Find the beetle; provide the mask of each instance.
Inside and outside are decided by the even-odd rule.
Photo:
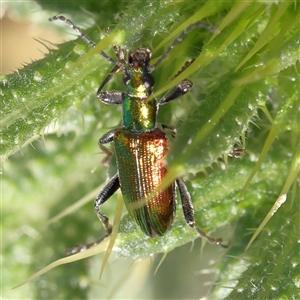
[[[175,216],[176,208],[176,188],[178,188],[182,204],[182,208],[187,225],[196,230],[201,237],[205,238],[211,243],[226,248],[227,245],[222,244],[222,239],[211,237],[195,225],[194,212],[190,194],[183,180],[179,177],[164,190],[158,189],[167,173],[167,167],[164,160],[170,148],[170,143],[165,131],[166,127],[157,123],[157,115],[159,107],[184,95],[192,88],[193,84],[190,80],[185,79],[172,89],[158,102],[153,95],[153,88],[155,81],[151,73],[167,56],[174,46],[180,42],[194,28],[203,27],[215,33],[219,32],[213,26],[199,21],[187,27],[169,47],[155,64],[150,65],[152,52],[147,48],[139,48],[133,51],[126,57],[126,50],[114,45],[116,61],[100,50],[100,55],[115,65],[113,69],[100,86],[97,92],[97,96],[103,103],[122,105],[122,127],[111,130],[102,136],[98,143],[100,148],[107,154],[111,151],[103,145],[113,142],[118,171],[109,181],[94,201],[94,209],[106,231],[106,235],[96,242],[72,248],[67,254],[71,254],[83,251],[100,242],[111,234],[112,228],[108,218],[100,209],[103,204],[120,188],[128,211],[134,220],[145,234],[153,238],[164,235],[171,227]],[[101,91],[117,71],[124,71],[123,81],[127,92],[115,91]],[[92,47],[97,46],[73,22],[62,15],[57,15],[49,19],[49,21],[59,20],[64,22],[77,32],[82,39]]]

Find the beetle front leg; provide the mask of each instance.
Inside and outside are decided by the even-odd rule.
[[[109,236],[111,235],[112,230],[112,226],[109,221],[109,219],[106,215],[101,212],[100,207],[101,206],[118,190],[120,186],[119,183],[119,177],[117,173],[116,175],[114,175],[103,189],[96,198],[94,202],[94,209],[98,217],[102,223],[107,233],[107,234],[102,237],[94,242],[83,245],[81,244],[75,247],[66,250],[66,255],[71,255],[77,253],[82,252],[94,246],[99,244]]]
[[[182,96],[185,94],[192,88],[193,84],[190,80],[185,79],[166,93],[164,97],[158,102],[158,106],[164,105],[165,104]]]
[[[220,246],[224,248],[228,248],[228,245],[226,245],[222,244],[222,238],[214,238],[207,235],[206,233],[196,226],[194,216],[194,209],[192,203],[190,194],[184,182],[181,178],[177,178],[176,180],[177,186],[178,187],[181,199],[183,212],[184,214],[187,225],[196,230],[200,236],[206,239],[209,243],[214,244]]]
[[[98,91],[97,94],[97,96],[103,103],[108,104],[122,104],[123,102],[124,93],[120,91],[108,91],[104,92]]]

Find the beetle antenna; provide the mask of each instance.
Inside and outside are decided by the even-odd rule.
[[[173,48],[179,43],[180,43],[187,34],[194,29],[199,27],[203,27],[207,29],[213,33],[219,33],[218,29],[217,29],[213,26],[209,24],[200,21],[193,24],[192,24],[183,31],[178,37],[178,38],[173,41],[173,42],[165,52],[156,63],[149,67],[149,73],[151,73],[166,57]]]
[[[70,27],[77,33],[78,33],[81,38],[88,44],[92,47],[94,48],[96,45],[89,37],[82,32],[81,28],[77,27],[71,20],[62,15],[56,15],[50,18],[49,19],[50,22],[53,21],[59,20],[64,22]],[[106,59],[111,62],[115,64],[117,64],[117,62],[106,54],[106,53],[102,51],[98,52]]]

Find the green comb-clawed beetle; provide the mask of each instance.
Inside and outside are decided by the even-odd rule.
[[[187,27],[171,45],[155,64],[150,65],[151,51],[146,48],[139,48],[129,54],[127,59],[126,51],[120,47],[114,46],[116,61],[100,50],[100,54],[115,66],[105,79],[98,89],[97,96],[101,101],[107,104],[118,104],[122,105],[123,116],[122,127],[110,131],[100,138],[99,147],[107,153],[110,151],[103,145],[113,142],[118,171],[109,181],[104,188],[96,198],[94,204],[95,212],[105,227],[107,234],[96,242],[75,247],[69,250],[68,254],[77,253],[99,243],[112,233],[112,227],[107,216],[101,212],[100,207],[120,188],[129,213],[145,234],[151,237],[162,236],[169,230],[173,222],[176,210],[175,189],[178,188],[187,225],[196,230],[200,236],[206,238],[210,243],[225,247],[221,238],[212,238],[196,226],[194,218],[194,211],[190,195],[185,184],[182,179],[178,178],[164,190],[157,190],[167,173],[167,168],[164,162],[165,157],[170,148],[170,143],[162,126],[157,125],[157,114],[159,107],[187,93],[192,87],[192,82],[186,79],[173,88],[159,101],[154,98],[152,89],[155,81],[151,73],[166,57],[172,49],[178,43],[194,28],[203,27],[214,33],[218,32],[215,28],[200,21]],[[123,81],[127,92],[115,91],[102,92],[103,88],[117,71],[123,71],[124,75]],[[60,14],[49,19],[49,21],[60,20],[65,22],[80,35],[80,37],[92,47],[96,46],[77,26]]]

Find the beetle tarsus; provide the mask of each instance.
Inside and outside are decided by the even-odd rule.
[[[65,253],[67,257],[68,256],[78,253],[83,252],[95,246],[100,244],[101,243],[107,238],[111,235],[106,234],[106,235],[95,241],[90,243],[84,244],[80,244],[72,248],[66,249]]]

